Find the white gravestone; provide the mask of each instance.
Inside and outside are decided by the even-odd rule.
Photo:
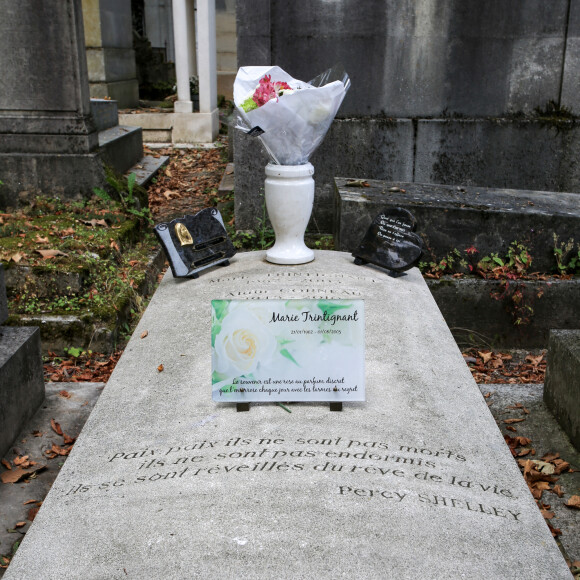
[[[264,252],[237,254],[230,266],[206,272],[197,280],[175,280],[168,272],[4,578],[330,578],[566,578],[569,571],[430,293],[416,268],[396,280],[376,268],[355,266],[349,253],[317,252],[314,263],[284,268],[266,263]],[[345,402],[343,412],[331,412],[325,402],[290,404],[291,415],[274,403],[253,403],[248,413],[237,413],[235,404],[216,403],[211,396],[211,300],[254,299],[355,299],[364,301],[366,402]]]

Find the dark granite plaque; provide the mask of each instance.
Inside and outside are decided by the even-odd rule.
[[[216,208],[208,208],[201,211],[194,216],[187,215],[167,223],[158,224],[154,229],[155,233],[159,239],[169,260],[170,266],[174,277],[190,277],[197,278],[201,271],[217,265],[227,266],[230,258],[237,252],[227,234],[221,215]]]
[[[408,210],[400,208],[387,208],[374,219],[359,247],[352,254],[355,258],[355,264],[360,265],[371,263],[395,272],[403,272],[414,266],[422,256],[423,250],[423,244],[421,239],[414,231],[416,227],[416,221],[414,217]]]

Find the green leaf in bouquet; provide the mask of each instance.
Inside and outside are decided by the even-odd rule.
[[[291,354],[287,349],[282,349],[280,352],[280,354],[298,366],[300,366]]]
[[[328,316],[330,316],[339,310],[350,308],[352,307],[352,304],[340,304],[333,301],[320,300],[317,305],[322,312],[326,311]]]

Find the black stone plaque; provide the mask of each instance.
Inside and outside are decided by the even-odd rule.
[[[193,216],[187,215],[167,223],[161,223],[154,227],[154,231],[161,243],[169,261],[174,277],[190,277],[197,278],[201,271],[217,265],[229,266],[229,259],[235,255],[236,251],[227,234],[221,215],[216,208],[206,208]]]
[[[408,210],[401,208],[387,208],[378,215],[373,221],[360,245],[352,254],[355,258],[355,264],[360,265],[371,263],[394,272],[403,272],[414,266],[419,260],[423,253],[423,244],[421,239],[414,231],[416,227],[416,221],[414,217]]]

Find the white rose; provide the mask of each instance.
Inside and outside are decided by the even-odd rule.
[[[268,328],[251,312],[242,308],[236,308],[224,318],[221,329],[215,340],[215,369],[220,373],[225,373],[229,376],[247,375],[255,371],[258,365],[264,366],[269,362],[276,350],[277,341]]]

